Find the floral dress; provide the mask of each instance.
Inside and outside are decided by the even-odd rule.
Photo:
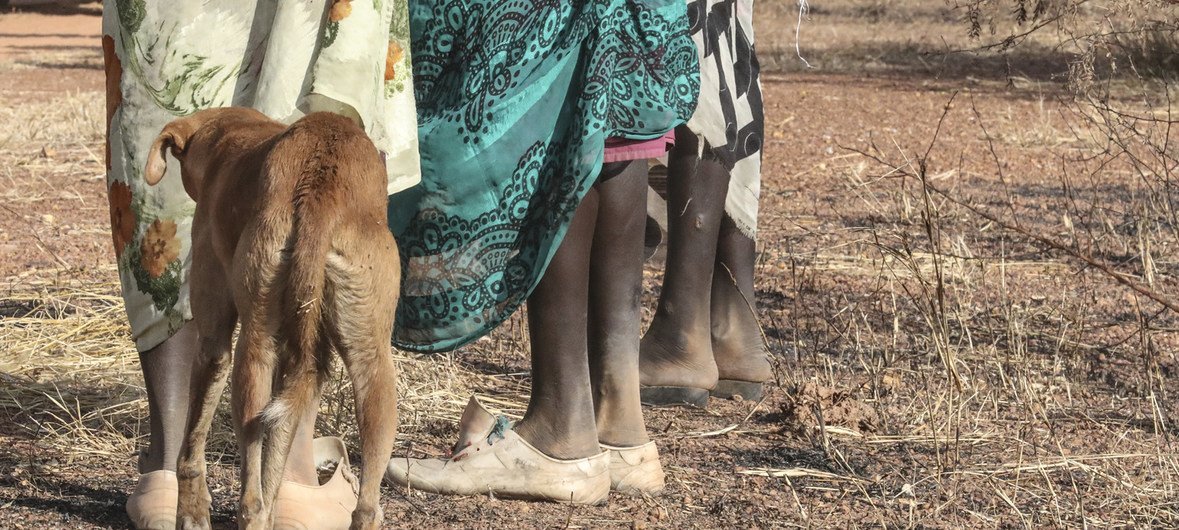
[[[136,346],[141,352],[162,343],[191,317],[188,290],[190,235],[194,207],[178,178],[166,178],[156,187],[148,187],[141,176],[149,146],[166,123],[202,109],[232,105],[253,107],[280,121],[292,122],[308,112],[324,110],[357,117],[386,159],[389,194],[413,186],[421,179],[409,47],[410,33],[406,0],[206,0],[199,2],[128,0],[104,0],[103,43],[107,81],[107,164],[112,234],[125,304]],[[169,158],[169,174],[180,175],[176,161]]]

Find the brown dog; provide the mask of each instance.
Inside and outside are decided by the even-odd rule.
[[[202,111],[168,124],[155,140],[144,173],[148,184],[158,184],[166,169],[165,154],[168,149],[180,162],[184,189],[197,203],[192,232],[191,297],[193,316],[200,335],[201,349],[193,367],[191,408],[185,441],[178,464],[179,492],[177,523],[181,528],[209,528],[210,497],[206,483],[204,448],[216,404],[224,387],[233,327],[240,316],[241,330],[233,363],[232,408],[242,465],[239,528],[270,528],[273,520],[273,507],[297,423],[317,401],[334,350],[340,354],[354,384],[363,459],[358,506],[353,514],[352,529],[378,528],[382,519],[378,489],[392,451],[396,429],[396,374],[389,348],[400,277],[400,265],[395,243],[387,227],[385,172],[377,151],[361,129],[347,118],[325,113],[310,114],[288,128],[251,109],[225,108]]]

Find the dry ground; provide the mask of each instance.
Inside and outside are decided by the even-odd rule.
[[[937,57],[923,52],[970,46],[958,16],[939,1],[818,2],[803,29],[803,53],[817,68],[806,71],[794,56],[792,2],[760,1],[759,36],[769,73],[764,80],[768,123],[758,272],[760,313],[778,377],[763,402],[713,402],[707,410],[650,411],[648,422],[669,474],[669,490],[656,498],[612,497],[607,507],[577,507],[488,499],[456,499],[385,489],[389,527],[863,527],[1174,527],[1179,524],[1176,382],[1179,318],[1154,300],[1173,301],[1179,292],[1175,182],[1136,144],[1119,157],[1059,86],[1064,50],[1034,46],[1027,54]],[[101,78],[97,17],[85,8],[18,19],[0,13],[0,451],[0,528],[123,528],[122,504],[135,479],[135,450],[145,439],[147,409],[137,362],[123,319],[111,255],[101,153]],[[509,414],[521,414],[528,387],[525,325],[519,315],[491,336],[448,356],[398,356],[403,373],[399,454],[438,454],[449,445],[460,409],[472,392]],[[215,518],[221,528],[232,526],[233,449],[224,418],[212,447]],[[321,430],[353,437],[345,389],[336,388],[322,418]],[[1150,104],[1162,139],[1173,121],[1159,85],[1137,84],[1140,106]],[[661,271],[649,269],[646,307],[653,307]]]

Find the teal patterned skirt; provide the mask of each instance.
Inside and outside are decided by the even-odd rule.
[[[689,35],[684,0],[410,0],[412,62],[418,117],[422,184],[390,197],[390,222],[402,252],[403,282],[394,341],[398,348],[426,352],[451,350],[481,337],[510,316],[532,292],[561,241],[574,211],[600,173],[606,138],[652,139],[687,121],[694,111],[700,82],[696,47]]]

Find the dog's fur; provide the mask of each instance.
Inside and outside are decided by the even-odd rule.
[[[299,421],[317,401],[334,349],[342,358],[354,384],[363,460],[358,506],[353,514],[352,529],[380,526],[379,486],[392,452],[396,428],[396,374],[389,348],[401,274],[395,243],[387,227],[385,173],[377,151],[359,127],[346,118],[324,113],[309,114],[288,128],[251,109],[227,108],[202,111],[168,124],[155,141],[146,164],[145,179],[154,186],[166,172],[165,154],[169,149],[180,162],[184,188],[197,204],[192,230],[191,305],[201,344],[193,369],[190,417],[178,468],[180,487],[177,524],[183,528],[209,528],[209,496],[205,474],[204,448],[216,404],[223,389],[233,326],[240,316],[241,330],[232,367],[232,407],[242,464],[239,527],[268,529],[291,442]]]

